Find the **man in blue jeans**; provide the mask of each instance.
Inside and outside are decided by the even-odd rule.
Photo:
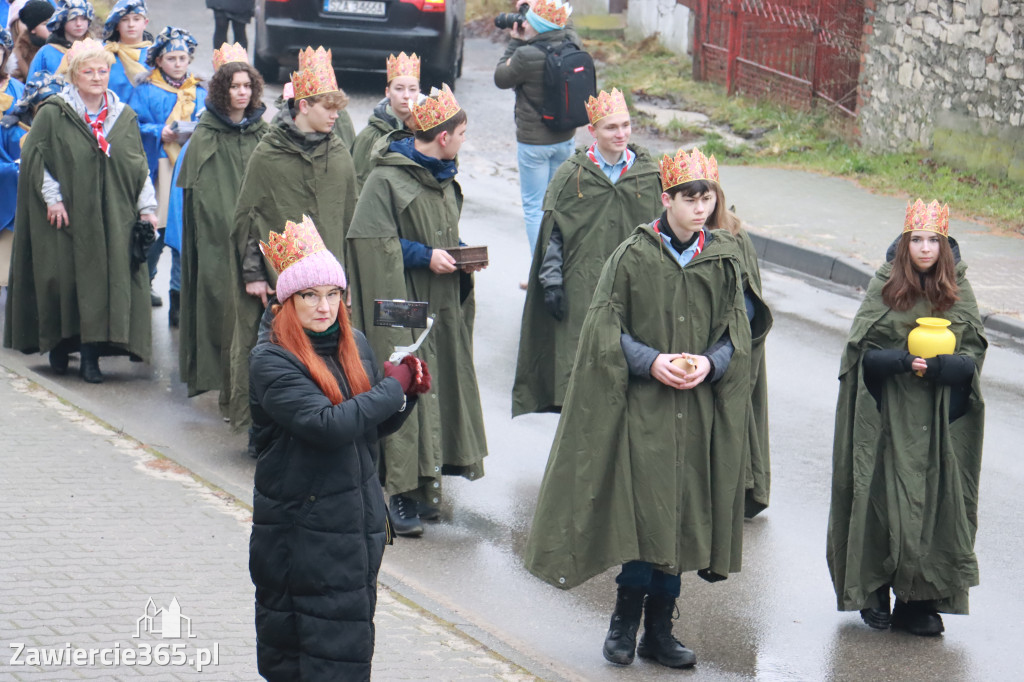
[[[537,0],[531,3],[525,2],[519,5],[531,4],[523,22],[514,24],[510,31],[511,39],[495,70],[494,81],[497,87],[504,89],[514,88],[516,93],[515,113],[517,144],[517,153],[524,218],[531,251],[535,249],[543,212],[543,199],[548,184],[560,165],[570,157],[574,150],[574,130],[555,132],[543,124],[538,108],[544,99],[544,71],[546,52],[540,45],[546,42],[556,47],[568,39],[579,45],[579,39],[571,28],[565,28],[572,10],[568,2],[563,3],[559,0]]]

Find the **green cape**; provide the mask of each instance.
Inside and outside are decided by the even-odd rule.
[[[644,224],[619,246],[606,263],[581,333],[578,353],[541,488],[525,556],[526,568],[556,587],[571,588],[609,568],[633,560],[649,562],[668,573],[696,570],[709,579],[718,579],[741,569],[743,518],[743,469],[747,443],[750,335],[743,295],[739,244],[727,231],[714,230],[703,251],[682,269],[650,227]],[[702,353],[727,332],[736,350],[722,380],[683,391],[672,389],[655,380],[630,377],[619,339],[623,331],[658,351]]]
[[[388,121],[376,115],[371,114],[367,124],[356,136],[351,146],[351,151],[356,171],[357,188],[361,188],[372,170],[375,159],[380,157],[380,153],[374,154],[374,149],[382,138],[390,135],[390,141],[412,136],[412,132],[403,126],[397,128]]]
[[[755,318],[751,321],[752,331],[752,340],[750,366],[750,422],[748,426],[749,444],[749,456],[744,468],[746,495],[744,514],[748,518],[752,518],[768,507],[770,494],[770,457],[765,347],[766,338],[773,325],[773,316],[764,301],[756,250],[748,234],[742,230],[736,236],[741,246],[741,264],[744,274],[744,288],[755,301]]]
[[[282,232],[287,221],[299,222],[305,214],[312,219],[328,249],[343,263],[344,240],[356,203],[355,175],[351,157],[345,144],[333,133],[312,149],[298,144],[279,117],[252,152],[243,178],[234,216],[230,281],[239,283],[235,290],[235,318],[230,357],[231,390],[229,412],[232,423],[239,428],[249,423],[249,403],[248,358],[256,339],[263,306],[260,299],[246,294],[241,273],[247,243],[252,236],[266,242],[270,231]],[[264,261],[270,287],[276,286],[277,275],[269,261]]]
[[[604,264],[616,247],[631,234],[636,223],[652,221],[662,212],[659,167],[646,150],[630,145],[637,157],[632,167],[613,185],[587,154],[587,147],[582,147],[558,169],[547,189],[540,234],[534,254],[523,313],[512,403],[512,417],[533,412],[557,411],[562,405],[576,353],[581,328]],[[566,299],[566,317],[561,321],[554,320],[544,305],[544,292],[538,276],[555,225],[562,233],[563,277]]]
[[[230,268],[224,266],[232,259],[231,228],[238,196],[247,161],[270,125],[260,119],[245,127],[230,126],[208,109],[201,116],[182,163],[177,184],[183,189],[181,268],[181,315],[179,339],[179,368],[181,380],[187,384],[189,397],[210,390],[221,390],[221,401],[227,401],[230,392],[229,355],[234,323],[234,290],[241,286],[241,280],[232,280]]]
[[[827,557],[840,611],[878,606],[874,591],[887,583],[901,600],[935,600],[939,611],[968,614],[968,588],[978,584],[978,567],[973,548],[977,525],[978,488],[982,451],[984,409],[979,380],[987,344],[973,291],[965,276],[966,264],[958,263],[956,272],[961,300],[949,310],[936,314],[925,297],[907,312],[892,311],[882,300],[881,291],[893,268],[888,262],[876,272],[854,321],[842,360],[834,439],[832,493],[827,541]],[[880,409],[864,383],[862,359],[865,351],[876,348],[907,349],[907,334],[916,326],[917,317],[948,318],[957,341],[955,353],[970,356],[977,366],[965,415],[949,423],[950,389],[909,372],[892,377],[883,383]]]
[[[130,353],[148,362],[151,354],[151,317],[148,270],[144,263],[131,270],[131,232],[138,218],[137,202],[149,171],[135,113],[126,105],[108,133],[110,158],[100,151],[94,136],[79,114],[60,96],[46,100],[39,109],[22,150],[13,251],[4,345],[27,353],[47,352],[61,340],[80,336],[83,343],[107,343],[104,353]],[[59,231],[47,221],[47,209],[40,190],[44,167],[59,182],[70,224]]]
[[[483,476],[483,459],[487,453],[483,418],[473,359],[472,337],[476,303],[470,286],[463,301],[460,296],[461,282],[471,283],[471,277],[459,272],[438,276],[426,268],[405,270],[399,237],[442,249],[458,246],[462,197],[458,183],[452,179],[439,182],[425,169],[401,154],[377,148],[382,153],[362,190],[347,241],[347,262],[352,291],[352,323],[365,334],[379,360],[385,361],[398,345],[410,345],[421,330],[378,327],[373,325],[373,299],[400,299],[429,302],[434,326],[416,355],[427,362],[432,378],[432,388],[398,432],[381,441],[381,454],[385,484],[388,494],[402,493],[426,486],[440,495],[441,473],[459,474],[474,480]]]

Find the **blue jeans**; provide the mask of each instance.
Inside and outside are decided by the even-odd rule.
[[[640,561],[631,561],[622,565],[621,573],[616,577],[616,583],[621,586],[637,588],[644,588],[649,595],[666,596],[674,599],[679,597],[681,583],[680,576],[665,573],[655,569],[652,564]]]
[[[151,284],[157,273],[157,265],[165,245],[164,243],[165,227],[158,230],[159,235],[147,252],[147,262],[149,269]],[[167,247],[171,250],[172,256],[172,260],[170,276],[169,290],[174,291],[180,291],[181,268],[180,261],[180,252],[172,247]]]
[[[535,249],[543,213],[543,200],[548,185],[559,166],[571,156],[574,150],[574,138],[564,142],[550,145],[534,145],[517,143],[517,158],[520,177],[521,194],[526,230],[532,254]]]

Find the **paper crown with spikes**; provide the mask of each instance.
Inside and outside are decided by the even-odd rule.
[[[572,12],[572,8],[568,2],[563,2],[560,0],[539,0],[532,7],[530,11],[542,19],[564,28]]]
[[[938,201],[934,201],[926,205],[920,198],[913,203],[908,203],[903,233],[919,230],[931,231],[948,238],[949,228],[949,207],[945,204],[940,205]]]
[[[628,114],[628,108],[623,93],[616,88],[613,88],[610,93],[606,91],[601,91],[597,97],[591,96],[586,103],[587,114],[591,125],[595,124],[600,120],[612,114],[624,113]]]
[[[421,59],[414,53],[407,55],[402,51],[397,57],[394,55],[389,55],[386,61],[387,67],[387,82],[390,83],[394,78],[402,76],[409,76],[418,79],[420,78],[420,69]]]
[[[315,50],[310,46],[298,53],[298,71],[292,73],[291,81],[294,89],[294,99],[299,100],[319,95],[340,91],[337,82],[333,67],[331,50],[325,49],[321,46]]]
[[[260,250],[279,274],[275,287],[278,300],[283,302],[296,292],[309,288],[330,285],[346,288],[347,282],[343,268],[335,256],[327,249],[312,220],[304,214],[301,223],[287,221],[283,233],[269,232],[269,243],[260,241]]]
[[[219,49],[215,49],[213,53],[213,66],[215,71],[219,69],[226,64],[235,62],[248,63],[248,56],[245,49],[237,42],[233,44],[224,43]]]
[[[461,109],[451,90],[447,84],[442,84],[442,89],[432,88],[429,96],[417,103],[411,105],[412,115],[419,129],[425,131],[442,124],[457,114]]]
[[[694,148],[691,154],[680,148],[674,157],[666,154],[660,161],[660,167],[663,191],[666,191],[673,187],[698,180],[719,181],[719,176],[717,162],[714,156],[706,157],[699,149]]]

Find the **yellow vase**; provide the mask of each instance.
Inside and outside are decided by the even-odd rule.
[[[956,338],[952,331],[948,329],[950,321],[941,318],[923,317],[916,320],[919,326],[910,332],[908,338],[908,350],[912,356],[928,359],[943,354],[951,354],[955,351],[956,343]]]

